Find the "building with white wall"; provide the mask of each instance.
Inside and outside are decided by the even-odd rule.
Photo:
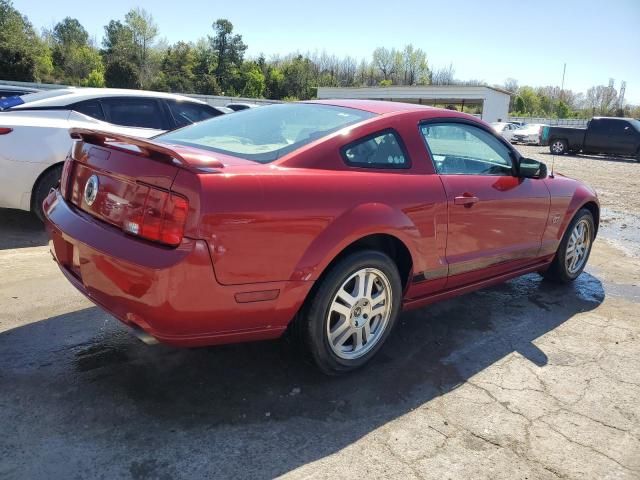
[[[333,87],[319,87],[317,95],[318,99],[362,99],[395,101],[441,107],[453,105],[460,111],[464,111],[471,106],[481,106],[481,119],[489,122],[493,122],[507,119],[511,92],[497,88],[485,86],[453,86],[401,86],[379,87],[355,87],[351,88]]]

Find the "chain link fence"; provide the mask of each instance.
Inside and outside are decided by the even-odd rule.
[[[522,122],[530,124],[544,124],[552,126],[586,127],[588,119],[561,119],[555,118],[533,117],[524,117],[514,116],[512,117],[508,117],[507,122]]]

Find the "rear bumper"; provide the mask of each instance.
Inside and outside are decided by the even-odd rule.
[[[275,282],[229,286],[220,285],[216,280],[208,246],[204,240],[185,239],[176,249],[167,248],[134,238],[79,211],[65,202],[57,190],[51,192],[44,205],[52,255],[64,274],[75,287],[91,300],[126,324],[141,329],[162,342],[182,346],[196,346],[275,338],[284,331],[302,303],[313,282]],[[248,292],[271,292],[267,295],[242,295]]]

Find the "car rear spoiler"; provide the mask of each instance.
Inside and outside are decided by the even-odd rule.
[[[90,144],[102,147],[116,149],[130,153],[168,162],[183,168],[199,172],[215,173],[215,169],[224,168],[224,164],[212,154],[207,153],[186,147],[168,145],[146,139],[139,138],[127,135],[85,128],[70,128],[69,133],[72,138]]]

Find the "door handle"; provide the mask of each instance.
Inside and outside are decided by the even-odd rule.
[[[456,196],[454,199],[454,204],[457,205],[462,205],[468,208],[472,207],[475,203],[479,202],[479,198],[470,194],[466,193],[461,196]]]

